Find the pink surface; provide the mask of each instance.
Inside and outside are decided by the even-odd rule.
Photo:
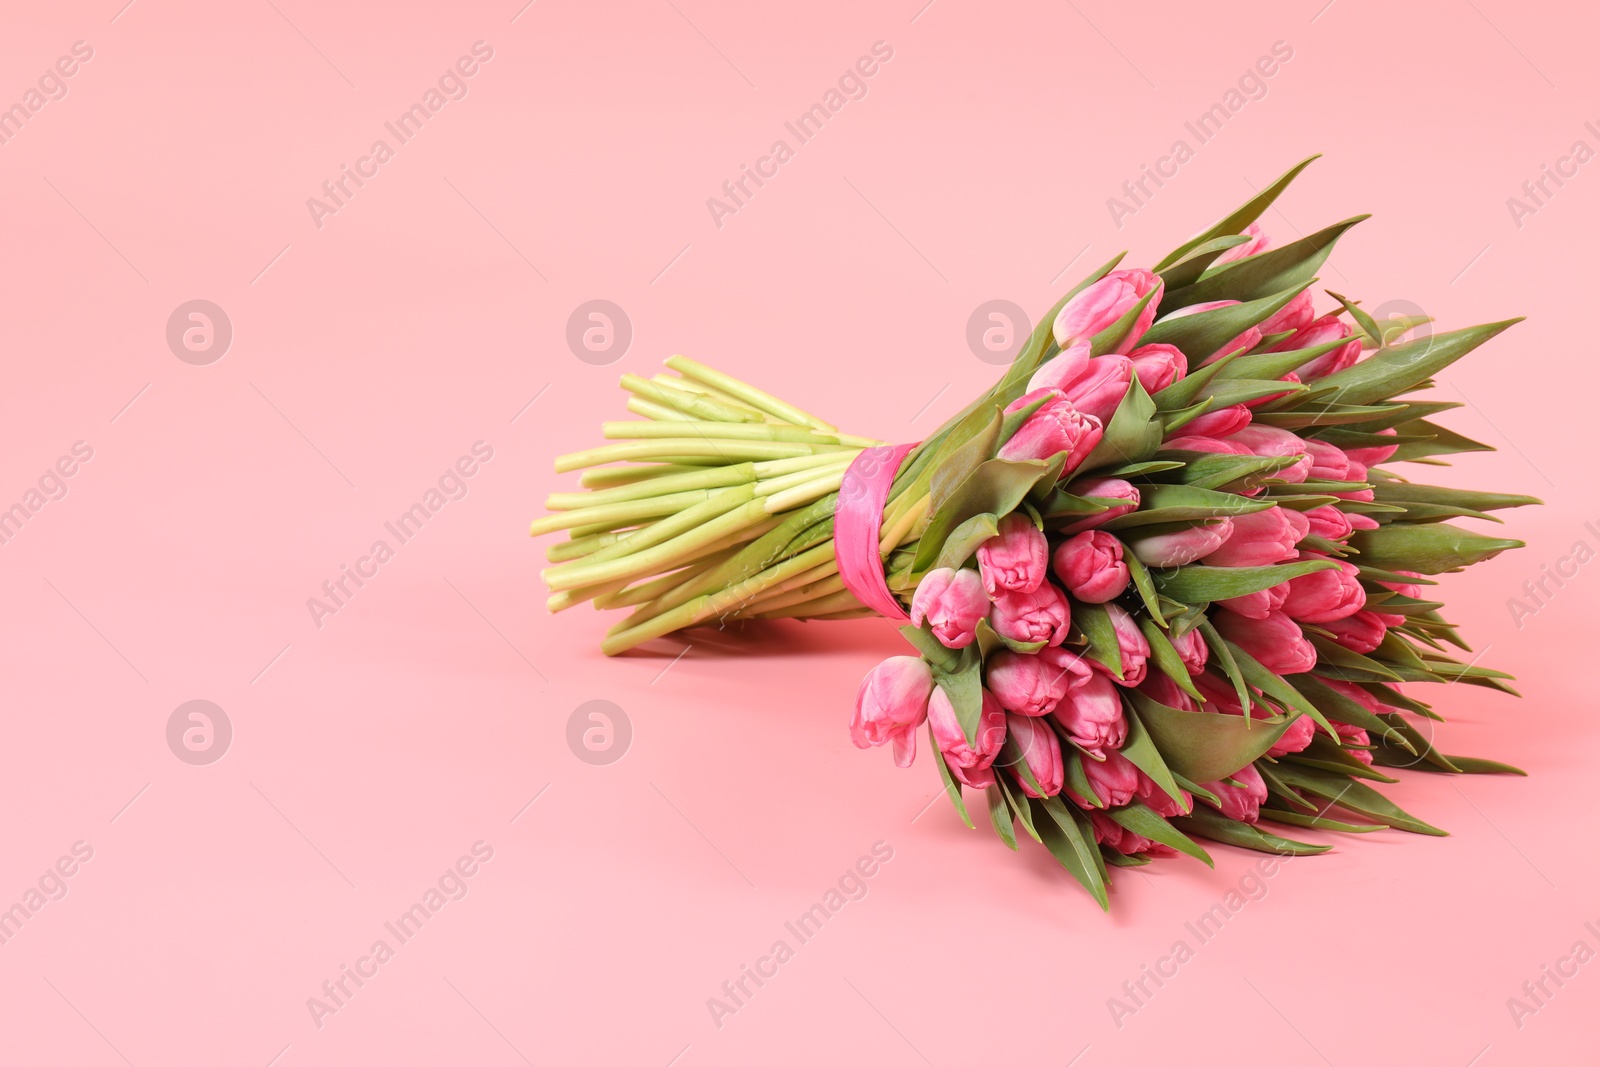
[[[1567,962],[1577,941],[1600,951],[1593,822],[1595,565],[1600,522],[1592,497],[1592,293],[1600,179],[1569,157],[1577,140],[1598,149],[1593,11],[1582,5],[1329,3],[1115,4],[719,4],[707,0],[369,5],[75,0],[8,13],[0,98],[39,105],[0,147],[5,216],[0,505],[40,505],[0,548],[6,731],[0,899],[40,904],[0,948],[0,1062],[19,1064],[848,1063],[1210,1063],[1258,1053],[1282,1063],[1577,1063],[1589,1055],[1600,965]],[[527,527],[545,493],[574,484],[549,464],[623,412],[615,377],[680,351],[749,378],[852,431],[899,442],[921,438],[1000,372],[966,343],[974,308],[1005,299],[1036,315],[1084,272],[1125,246],[1145,264],[1314,150],[1328,153],[1265,221],[1282,238],[1366,210],[1323,282],[1376,304],[1409,301],[1450,326],[1525,313],[1530,320],[1450,373],[1439,393],[1468,401],[1450,425],[1503,448],[1452,468],[1456,484],[1537,492],[1551,505],[1508,522],[1530,545],[1446,582],[1453,608],[1487,661],[1520,675],[1524,702],[1456,686],[1443,747],[1526,765],[1532,778],[1409,776],[1390,794],[1455,837],[1373,834],[1251,880],[1257,855],[1216,847],[1217,870],[1174,860],[1119,877],[1108,918],[1035,847],[1015,856],[947,810],[925,754],[909,772],[851,746],[845,724],[860,675],[900,640],[878,620],[709,634],[609,661],[595,651],[605,622],[586,608],[549,618]],[[1120,1027],[1107,1004],[1183,940],[1194,954]],[[785,939],[794,953],[735,1013],[715,1020],[707,1002]],[[1142,205],[1107,203],[1182,138],[1194,152]],[[786,927],[837,885],[864,886],[804,945]],[[1539,611],[1515,619],[1507,602],[1548,565],[1569,575]],[[840,85],[854,97],[803,144],[785,127]],[[1548,965],[1569,974],[1534,1015],[1507,1008]],[[1241,886],[1252,894],[1204,944],[1187,926]],[[348,965],[369,974],[332,1014],[306,1006]],[[1202,144],[1187,127],[1245,79],[1236,112]],[[736,209],[706,206],[747,165],[768,175]],[[204,323],[174,309],[211,300],[232,325],[225,355]],[[440,908],[403,942],[386,928],[433,889]],[[437,111],[402,139],[387,128],[441,86]],[[1568,175],[1535,205],[1521,190],[1546,164]]]

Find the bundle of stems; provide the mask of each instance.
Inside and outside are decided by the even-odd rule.
[[[847,618],[874,614],[846,590],[833,554],[833,509],[845,470],[863,450],[885,442],[839,432],[835,426],[738,379],[679,354],[664,361],[673,374],[621,377],[629,411],[642,419],[604,423],[603,436],[614,443],[557,457],[556,472],[582,471],[583,492],[553,493],[545,503],[551,514],[531,524],[533,536],[565,530],[569,538],[550,545],[543,577],[551,593],[546,605],[553,613],[590,600],[597,609],[631,607],[633,612],[607,632],[601,650],[612,655],[685,627],[751,619]],[[928,506],[926,483],[901,477],[885,509],[880,551],[904,570],[910,558],[890,554],[915,540]]]

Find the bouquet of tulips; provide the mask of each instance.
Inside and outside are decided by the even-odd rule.
[[[533,533],[569,531],[548,553],[552,612],[583,602],[632,610],[601,642],[609,655],[689,627],[762,619],[893,618],[916,654],[887,658],[862,681],[849,731],[858,747],[889,745],[898,766],[910,766],[923,724],[949,799],[970,827],[965,790],[985,792],[992,828],[1014,850],[1022,833],[1040,843],[1106,907],[1107,869],[1182,852],[1210,863],[1197,838],[1294,856],[1328,850],[1262,828],[1439,833],[1373,788],[1401,766],[1445,773],[1522,772],[1495,761],[1442,754],[1430,741],[1436,710],[1410,692],[1410,683],[1459,682],[1511,692],[1504,674],[1447,653],[1467,648],[1433,596],[1434,577],[1520,546],[1448,523],[1537,500],[1412,482],[1392,466],[1485,447],[1431,421],[1454,403],[1414,399],[1440,371],[1517,320],[1433,334],[1420,316],[1377,321],[1355,301],[1330,292],[1331,308],[1319,315],[1310,287],[1337,240],[1360,216],[1275,247],[1255,222],[1310,160],[1146,270],[1103,265],[1053,307],[1000,380],[922,443],[895,446],[852,435],[739,380],[678,355],[666,361],[673,374],[622,378],[636,420],[604,424],[608,445],[558,458],[557,471],[582,469],[585,492],[553,494]]]

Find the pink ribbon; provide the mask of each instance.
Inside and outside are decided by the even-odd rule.
[[[900,622],[909,621],[909,617],[888,588],[885,580],[880,543],[883,512],[893,481],[906,455],[914,448],[914,443],[870,448],[861,452],[848,468],[842,480],[835,507],[835,554],[840,577],[846,587],[861,603],[888,618]]]

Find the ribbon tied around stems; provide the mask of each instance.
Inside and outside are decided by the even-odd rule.
[[[906,455],[914,448],[914,444],[872,447],[862,451],[850,465],[843,476],[835,507],[835,553],[839,576],[850,593],[865,606],[894,621],[907,622],[909,617],[889,589],[885,579],[880,542],[883,512],[894,479]]]

